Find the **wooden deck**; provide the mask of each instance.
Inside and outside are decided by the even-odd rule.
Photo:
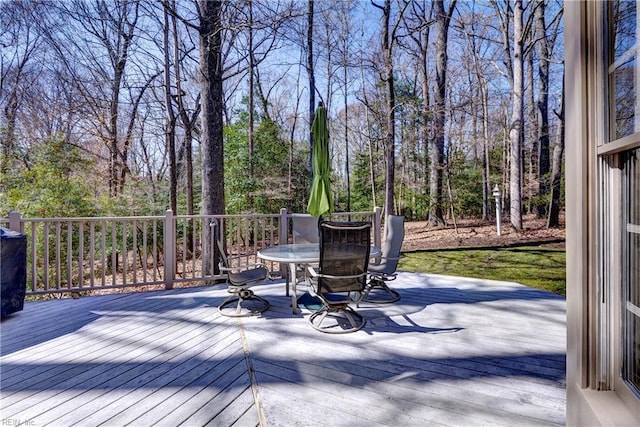
[[[317,426],[532,425],[565,425],[565,299],[516,284],[402,272],[394,287],[400,291],[401,301],[389,306],[364,305],[360,309],[368,321],[363,331],[333,337],[313,330],[308,323],[308,312],[292,315],[282,280],[254,289],[273,304],[261,317],[234,319],[221,317],[215,308],[227,292],[220,286],[28,303],[23,310],[1,322],[1,380],[0,425],[52,426],[179,426],[257,426]]]

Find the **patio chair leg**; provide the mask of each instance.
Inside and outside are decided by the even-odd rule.
[[[311,314],[309,320],[313,328],[325,333],[336,334],[340,334],[354,332],[360,330],[365,324],[365,319],[358,313],[349,306],[343,306],[339,308],[331,307],[326,307],[321,310]],[[322,326],[327,317],[331,317],[336,319],[336,323],[332,323],[328,326]],[[350,328],[344,329],[340,326],[344,324],[345,319],[350,324]]]
[[[392,289],[381,279],[371,279],[364,291],[361,299],[355,304],[358,308],[361,301],[376,304],[388,304],[393,303],[399,300],[400,296],[398,292]],[[370,296],[372,291],[379,296],[375,297]]]
[[[222,315],[230,317],[244,317],[257,315],[265,311],[270,307],[270,303],[265,299],[253,293],[253,291],[247,289],[243,289],[238,292],[235,292],[218,306],[218,310]],[[260,304],[255,308],[244,308],[243,303],[249,301],[256,301]],[[230,307],[236,300],[235,310],[225,310],[225,308]]]
[[[353,328],[357,328],[357,324],[356,324],[355,320],[349,311],[345,310],[344,313],[345,316],[348,320],[352,327]]]

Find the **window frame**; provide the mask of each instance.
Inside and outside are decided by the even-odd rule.
[[[614,62],[613,45],[613,30],[609,18],[613,2],[604,2],[601,12],[604,32],[602,42],[604,52],[602,56],[604,73],[603,92],[603,105],[607,106],[603,119],[603,138],[597,138],[598,144],[596,152],[598,166],[598,237],[600,249],[598,259],[598,283],[602,304],[599,312],[602,320],[600,333],[599,368],[597,372],[598,389],[612,389],[632,412],[636,418],[640,417],[640,387],[633,387],[623,377],[623,360],[625,356],[625,336],[624,329],[626,313],[624,266],[630,256],[623,243],[628,237],[627,225],[623,192],[626,187],[624,181],[625,154],[640,147],[640,107],[640,8],[636,8],[636,39],[632,49],[636,52],[624,52],[624,57],[634,57],[634,82],[635,102],[634,133],[616,139],[616,103],[614,86],[616,65],[624,64],[623,60]]]

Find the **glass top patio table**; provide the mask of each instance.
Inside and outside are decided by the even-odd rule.
[[[267,261],[286,263],[311,263],[318,262],[320,255],[319,244],[315,243],[309,244],[287,244],[274,246],[262,249],[258,251],[258,257],[259,257]]]
[[[319,244],[315,243],[307,244],[289,244],[273,246],[259,250],[257,256],[266,261],[288,264],[289,268],[289,272],[286,283],[288,296],[289,292],[290,281],[293,280],[292,304],[292,310],[294,314],[298,312],[297,305],[296,272],[298,264],[307,264],[318,263],[320,258],[320,251]],[[372,246],[370,250],[370,255],[372,258],[380,255],[381,251],[379,247]]]

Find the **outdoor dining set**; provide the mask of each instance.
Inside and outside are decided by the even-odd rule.
[[[291,297],[292,313],[298,313],[298,285],[307,285],[304,297],[315,299],[318,307],[309,316],[310,323],[317,330],[328,333],[345,333],[360,330],[367,322],[357,309],[361,303],[389,304],[401,299],[398,293],[386,284],[395,279],[404,233],[404,216],[388,215],[385,222],[385,237],[381,248],[371,245],[371,222],[331,221],[305,214],[296,214],[291,217],[293,243],[271,246],[258,251],[257,257],[264,261],[286,265],[286,295]],[[217,231],[216,239],[221,257],[220,268],[226,275],[229,297],[218,306],[221,315],[237,317],[256,315],[269,309],[270,303],[250,289],[269,280],[270,272],[264,262],[238,268],[227,255],[220,234],[219,227],[215,227]]]
[[[313,177],[307,210],[308,214],[295,214],[291,215],[292,244],[282,244],[260,249],[256,256],[264,261],[286,265],[286,294],[291,296],[291,306],[294,314],[298,313],[298,284],[307,284],[308,294],[318,301],[319,308],[310,315],[309,320],[314,329],[328,333],[344,333],[358,331],[365,325],[365,318],[351,306],[359,307],[360,303],[389,304],[398,300],[401,296],[385,283],[395,279],[404,233],[404,216],[387,215],[385,223],[385,239],[381,248],[371,245],[371,223],[364,221],[336,221],[323,219],[323,214],[331,212],[332,205],[329,173],[328,134],[326,109],[321,102],[315,113],[312,126],[313,140]],[[220,270],[226,274],[229,297],[219,305],[220,313],[227,316],[247,316],[261,313],[270,308],[270,302],[253,292],[250,288],[267,281],[270,276],[270,270],[263,263],[236,268],[227,255],[221,238],[223,231],[219,225],[213,224],[217,234],[218,249],[221,255]]]

